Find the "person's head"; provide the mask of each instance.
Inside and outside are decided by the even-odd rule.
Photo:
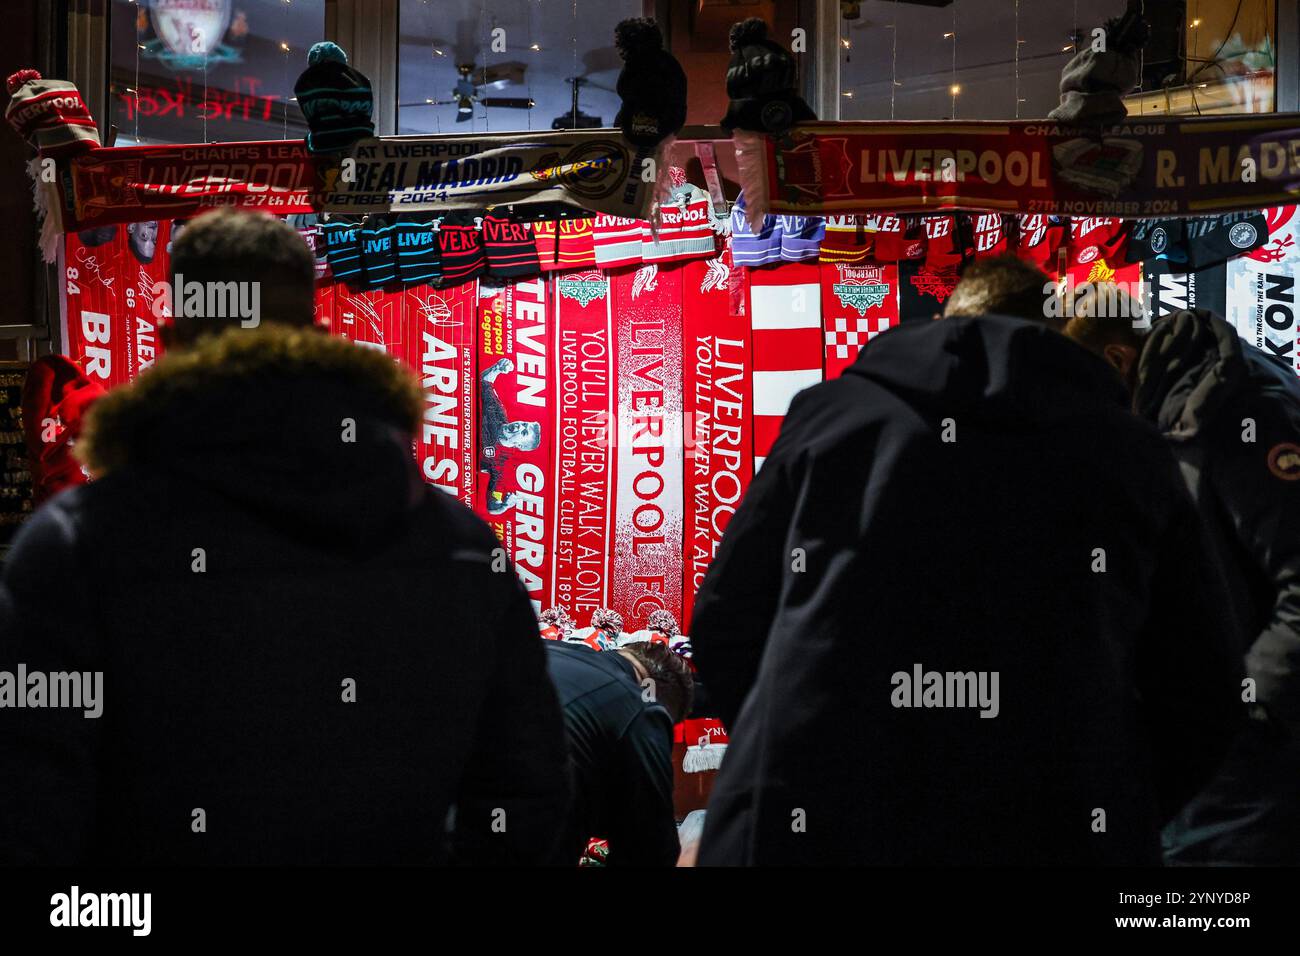
[[[641,678],[651,680],[653,699],[665,707],[674,723],[679,723],[690,713],[694,697],[694,680],[688,664],[665,643],[645,641],[623,646],[617,652],[629,658],[637,668]]]
[[[180,237],[185,228],[189,225],[189,220],[175,220],[172,221],[167,251],[170,256],[173,252],[175,243]]]
[[[1064,331],[1066,336],[1078,342],[1100,357],[1115,369],[1130,391],[1135,387],[1139,360],[1144,342],[1144,331],[1134,327],[1134,319],[1123,315],[1113,315],[1102,309],[1102,314],[1076,315],[1067,322]]]
[[[265,320],[295,326],[312,326],[315,312],[315,271],[313,254],[296,230],[268,214],[221,210],[201,215],[190,222],[172,247],[173,311],[175,317],[167,329],[167,346],[189,346],[202,335],[220,332],[235,325],[252,327]],[[214,310],[200,308],[196,316],[186,290],[194,288],[206,289],[205,301],[219,306]],[[255,302],[255,310],[226,308],[237,299],[243,307]],[[178,306],[183,296],[186,300],[185,315]],[[246,316],[247,311],[256,311],[256,316]]]
[[[541,434],[540,424],[536,422],[510,421],[502,425],[500,429],[498,444],[508,447],[526,451],[534,450],[540,446]]]
[[[159,225],[157,221],[129,223],[126,228],[129,246],[136,259],[144,264],[151,264],[156,254]]]
[[[1052,281],[1035,267],[1013,256],[1001,256],[972,263],[965,270],[945,306],[943,318],[954,318],[996,314],[1039,322],[1059,328],[1059,319],[1053,316],[1049,303],[1053,293]]]

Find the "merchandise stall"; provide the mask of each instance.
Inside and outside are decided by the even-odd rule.
[[[687,656],[694,598],[731,517],[772,446],[790,401],[800,390],[840,374],[871,339],[902,323],[930,321],[941,313],[964,265],[987,256],[1019,255],[1062,286],[1065,309],[1079,286],[1123,287],[1151,318],[1188,306],[1219,311],[1250,342],[1300,371],[1295,295],[1300,229],[1300,115],[1270,115],[1082,126],[1045,121],[800,123],[775,132],[686,128],[656,143],[633,142],[625,129],[402,137],[360,136],[327,151],[300,140],[107,148],[46,143],[56,174],[36,187],[45,205],[45,249],[59,265],[63,351],[89,379],[106,389],[127,386],[163,356],[159,325],[184,304],[185,289],[170,289],[170,245],[193,215],[221,205],[266,211],[289,219],[317,255],[317,324],[409,367],[427,394],[423,424],[412,451],[424,480],[470,507],[492,527],[532,600],[543,636],[608,649],[636,639],[663,641]],[[678,727],[675,752],[678,814],[702,807],[726,745],[726,729],[705,710]]]

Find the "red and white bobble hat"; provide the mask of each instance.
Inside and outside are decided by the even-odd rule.
[[[7,86],[11,99],[6,111],[6,120],[44,158],[58,158],[80,154],[101,145],[96,126],[77,87],[68,81],[44,79],[38,71],[24,68],[8,77]]]
[[[539,629],[543,639],[560,641],[569,637],[575,629],[575,623],[564,608],[558,606],[543,610],[539,616]]]
[[[614,649],[619,646],[622,637],[623,619],[619,613],[607,608],[597,608],[592,613],[590,627],[576,630],[565,640],[585,644],[595,650],[601,651]]]
[[[665,609],[660,609],[650,613],[647,619],[647,628],[623,635],[619,643],[619,647],[631,644],[648,642],[665,644],[671,648],[673,640],[680,636],[680,630],[673,614]]]

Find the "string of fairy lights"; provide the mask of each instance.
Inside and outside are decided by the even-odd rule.
[[[580,82],[580,0],[551,0],[551,10],[543,6],[548,0],[522,0],[527,50],[539,54],[543,48],[537,41],[543,23],[564,29],[554,22],[555,6],[568,14],[568,41],[571,60],[571,83]],[[146,41],[151,33],[148,0],[125,0],[135,13],[133,85],[124,92],[131,97],[131,137],[136,144],[142,144],[142,87],[142,60],[150,48]],[[291,87],[295,51],[288,38],[291,33],[293,0],[280,0],[279,5],[285,13],[278,48],[281,55],[281,136],[287,140],[290,133],[290,117],[295,99]],[[943,39],[948,41],[948,118],[957,119],[962,88],[958,66],[959,21],[963,8],[962,0],[952,0]],[[899,75],[899,0],[892,0],[888,23],[879,24],[881,34],[888,36],[889,78],[888,116],[891,121],[899,118],[900,90],[907,91]],[[493,43],[500,21],[498,0],[477,0],[481,57],[476,67],[486,78],[499,59]],[[1021,118],[1025,102],[1022,69],[1022,46],[1028,42],[1021,34],[1021,0],[1011,0],[1014,38],[1011,54],[1014,118]],[[210,102],[211,38],[203,38],[194,51],[201,52],[200,82],[203,94],[199,106],[203,143],[212,142],[209,120],[221,110]],[[1200,0],[1192,0],[1187,26],[1191,59],[1199,52]],[[1078,52],[1081,37],[1078,0],[1072,0],[1070,41],[1059,49],[1061,54]],[[837,37],[845,63],[850,59],[853,43],[849,34],[850,20],[841,19]],[[434,16],[444,21],[445,0],[422,0],[431,26]],[[524,70],[521,79],[529,100],[533,99],[534,83],[533,70]],[[480,109],[475,117],[489,133],[492,128],[492,110]],[[452,59],[437,40],[432,44],[435,58]],[[525,110],[522,119],[528,130],[533,128],[532,110]],[[440,110],[433,109],[435,132],[442,132]],[[842,97],[852,100],[856,94],[853,87],[841,88]],[[431,106],[443,105],[432,97],[424,102]],[[1193,88],[1193,107],[1199,112]],[[263,26],[262,35],[274,34]],[[1140,5],[1145,12],[1145,0]]]

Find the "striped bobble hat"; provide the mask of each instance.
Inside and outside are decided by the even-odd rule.
[[[336,152],[347,149],[358,140],[373,136],[373,95],[370,81],[360,72],[348,65],[346,53],[335,43],[324,41],[314,45],[308,53],[308,67],[300,76],[295,85],[295,95],[309,126],[307,149],[313,153]]]
[[[57,158],[79,154],[101,146],[96,126],[76,85],[66,81],[44,79],[37,70],[25,69],[8,76],[7,83],[10,101],[6,111],[6,121],[44,158]]]

